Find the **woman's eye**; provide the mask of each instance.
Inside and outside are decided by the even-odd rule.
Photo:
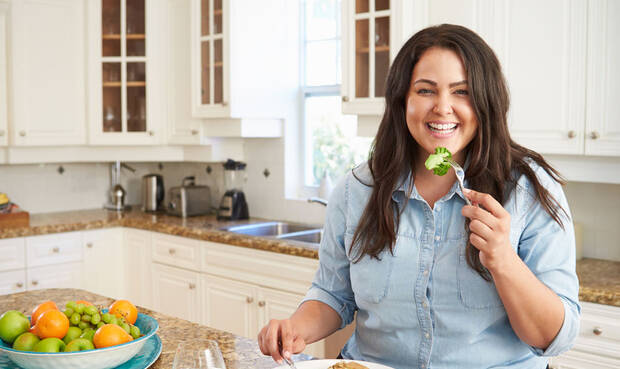
[[[433,91],[429,89],[420,89],[416,92],[418,92],[418,94],[431,94]]]
[[[463,89],[458,89],[460,90],[456,90],[455,93],[461,95],[468,95],[468,91]]]

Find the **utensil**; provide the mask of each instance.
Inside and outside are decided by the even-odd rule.
[[[226,369],[225,363],[217,342],[213,340],[208,340],[204,341],[185,341],[180,343],[177,347],[172,369]]]
[[[472,205],[470,201],[465,194],[465,189],[463,184],[464,176],[464,171],[463,169],[458,163],[451,159],[446,159],[446,161],[450,163],[452,167],[455,171],[459,185],[464,197],[465,201],[467,205]]]
[[[293,369],[297,369],[297,368],[292,360],[289,359],[283,356],[282,356],[284,361],[289,367]]]

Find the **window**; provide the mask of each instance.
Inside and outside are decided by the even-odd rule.
[[[366,160],[372,138],[364,137],[357,137],[357,117],[353,115],[343,115],[340,96],[341,74],[341,0],[301,0],[303,5],[303,32],[302,69],[303,73],[302,84],[304,135],[304,181],[306,186],[317,186],[325,174],[335,182],[354,166]]]

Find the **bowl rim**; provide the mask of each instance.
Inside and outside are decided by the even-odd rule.
[[[48,355],[59,356],[77,356],[90,354],[94,353],[115,351],[136,343],[143,341],[145,341],[154,335],[159,330],[159,324],[156,319],[146,314],[138,313],[138,316],[151,321],[155,324],[154,329],[147,334],[128,342],[121,344],[98,349],[85,350],[72,352],[47,352],[25,351],[18,350],[0,345],[0,351],[4,351],[8,353],[30,356],[44,356]],[[101,310],[107,312],[108,309],[103,309]],[[1,343],[5,344],[7,343],[3,342]]]

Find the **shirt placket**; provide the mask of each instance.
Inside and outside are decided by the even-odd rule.
[[[421,239],[420,259],[418,277],[416,282],[415,293],[416,308],[420,327],[421,336],[418,359],[418,367],[422,369],[426,369],[429,363],[432,346],[432,324],[429,301],[427,295],[427,291],[434,258],[435,224],[433,212],[427,204],[424,209],[424,230]]]

